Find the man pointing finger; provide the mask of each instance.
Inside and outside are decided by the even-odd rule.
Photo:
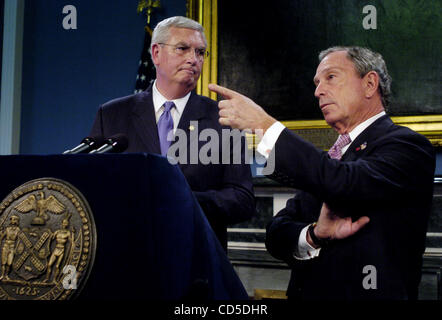
[[[432,201],[435,157],[431,143],[424,137],[409,129],[395,125],[386,114],[385,109],[389,105],[391,80],[382,56],[366,48],[354,47],[332,47],[319,54],[320,61],[313,79],[316,87],[315,94],[326,122],[339,133],[339,137],[328,153],[318,149],[288,129],[265,112],[261,107],[245,96],[217,85],[210,85],[209,89],[223,96],[226,100],[219,102],[219,122],[239,129],[248,129],[257,133],[262,130],[263,136],[256,150],[274,161],[275,170],[271,177],[299,191],[267,225],[266,247],[273,256],[287,262],[293,269],[287,293],[289,299],[416,299],[421,274],[422,256],[425,248],[426,228]],[[376,271],[376,286],[368,288],[362,284],[367,266]]]
[[[217,93],[227,99],[219,102],[219,120],[220,124],[243,130],[251,130],[254,132],[258,129],[265,131],[273,124],[278,121],[269,115],[257,104],[247,97],[227,88],[214,84],[209,84],[209,89]]]

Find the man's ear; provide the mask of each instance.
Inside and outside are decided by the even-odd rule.
[[[370,98],[378,91],[379,85],[379,76],[377,72],[375,71],[369,71],[364,77],[364,86],[366,98]]]
[[[151,47],[152,59],[155,65],[158,65],[159,61],[159,57],[160,45],[155,43]]]

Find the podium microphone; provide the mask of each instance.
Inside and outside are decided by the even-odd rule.
[[[103,145],[99,148],[88,153],[93,154],[97,153],[100,154],[108,152],[116,152],[114,153],[122,152],[126,150],[128,146],[128,140],[126,135],[120,133],[112,136],[107,139],[106,140],[104,145]]]
[[[90,152],[90,151],[99,147],[103,145],[105,142],[104,138],[101,136],[90,136],[92,137],[87,137],[83,139],[79,145],[72,149],[64,151],[63,154],[74,154]]]

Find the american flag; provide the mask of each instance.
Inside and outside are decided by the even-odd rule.
[[[136,82],[135,89],[134,93],[138,93],[144,91],[152,83],[156,76],[155,68],[151,59],[150,55],[149,50],[151,39],[152,32],[150,28],[146,28],[145,32],[145,36],[143,48],[141,55],[141,58],[139,62],[138,73],[136,78]]]

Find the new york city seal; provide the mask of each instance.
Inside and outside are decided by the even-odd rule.
[[[75,187],[64,181],[52,178],[44,178],[30,181],[12,191],[0,204],[0,299],[9,300],[62,300],[69,299],[77,295],[86,281],[94,261],[96,246],[96,231],[93,216],[89,206],[85,198]]]

